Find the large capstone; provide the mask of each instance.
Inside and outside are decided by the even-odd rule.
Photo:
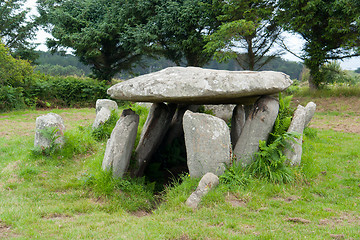
[[[61,147],[65,143],[64,134],[65,130],[65,126],[62,118],[60,115],[53,113],[48,113],[48,114],[40,116],[36,118],[36,130],[35,134],[34,147],[47,148],[56,146]]]
[[[118,106],[116,102],[112,100],[106,99],[98,99],[96,102],[96,113],[98,113],[101,109],[102,108],[104,107],[110,110],[110,111],[115,110],[119,109],[118,108]]]
[[[265,71],[261,72],[241,71],[230,71],[205,69],[194,67],[171,67],[160,71],[140,76],[117,84],[108,89],[107,93],[115,99],[143,102],[163,102],[185,104],[224,104],[253,103],[260,95],[269,95],[277,93],[286,89],[292,84],[292,80],[286,74],[279,72]]]
[[[184,130],[188,169],[191,177],[201,177],[206,173],[211,172],[217,175],[221,175],[225,169],[225,164],[229,164],[231,160],[231,155],[230,132],[226,123],[221,119],[210,115],[199,113],[194,113],[190,111],[186,111],[183,120],[183,126]]]
[[[301,161],[302,149],[302,141],[303,137],[302,136],[305,125],[306,118],[307,114],[306,108],[302,107],[304,106],[299,105],[294,113],[294,115],[290,125],[288,129],[288,132],[295,132],[301,134],[300,137],[295,139],[295,143],[294,141],[289,142],[291,146],[289,149],[285,149],[284,153],[287,157],[289,160],[290,165],[294,166],[295,165],[300,165]]]
[[[105,153],[102,165],[103,170],[108,171],[112,169],[113,177],[118,178],[123,176],[128,169],[132,152],[135,142],[137,134],[137,130],[139,122],[139,116],[129,109],[124,110],[121,116],[112,132],[107,144]]]
[[[259,150],[259,141],[267,141],[268,137],[272,130],[279,111],[279,104],[278,100],[268,96],[264,96],[259,99],[255,104],[247,119],[243,128],[240,136],[236,144],[234,149],[234,153],[237,158],[242,164],[244,167],[252,163],[254,154]]]

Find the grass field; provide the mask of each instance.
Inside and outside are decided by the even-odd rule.
[[[168,187],[161,195],[149,196],[141,189],[133,195],[120,189],[110,189],[115,193],[103,194],[86,185],[86,180],[92,169],[100,169],[105,147],[105,142],[93,142],[80,153],[70,158],[35,158],[30,154],[33,146],[36,117],[50,111],[28,111],[5,113],[0,114],[0,239],[184,239],[360,239],[360,119],[360,101],[355,98],[317,98],[313,99],[318,105],[318,110],[311,124],[312,129],[317,129],[317,136],[304,137],[302,171],[305,175],[305,181],[299,183],[274,185],[260,180],[253,180],[247,187],[235,187],[231,189],[221,185],[204,198],[198,210],[193,210],[185,206],[184,202],[196,187],[197,181],[184,176],[184,183]],[[62,109],[51,111],[61,115],[64,119],[68,131],[77,131],[78,127],[90,125],[95,117],[95,109]],[[306,103],[310,98],[294,98],[294,103]]]

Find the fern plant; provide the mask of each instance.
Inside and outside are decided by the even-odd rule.
[[[264,141],[260,141],[260,146],[259,144],[260,151],[255,154],[255,161],[248,167],[247,171],[253,176],[259,178],[265,179],[273,183],[288,183],[294,181],[294,176],[291,168],[286,164],[287,158],[283,153],[283,149],[291,147],[290,143],[295,142],[295,138],[301,137],[299,133],[291,133],[285,132],[277,137],[271,144],[268,144]]]
[[[49,146],[47,147],[42,146],[34,149],[32,151],[34,155],[39,155],[50,156],[54,154],[59,148],[60,145],[56,140],[61,136],[58,134],[59,130],[57,127],[46,127],[48,128],[40,129],[38,130],[42,136],[43,137],[49,142]]]
[[[274,124],[274,126],[272,132],[269,137],[267,144],[269,145],[274,142],[274,141],[285,133],[288,129],[291,123],[292,118],[294,111],[290,106],[292,98],[292,96],[287,96],[283,98],[281,93],[279,93],[279,112]]]

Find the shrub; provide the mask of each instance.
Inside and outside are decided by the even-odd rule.
[[[88,78],[68,77],[45,77],[43,78],[39,78],[30,88],[27,92],[27,96],[30,98],[36,98],[43,102],[49,102],[55,105],[64,107],[83,106],[94,106],[97,99],[109,98],[106,92],[108,87],[104,82],[100,82],[96,80]]]
[[[30,85],[33,80],[33,68],[28,61],[14,58],[10,55],[9,51],[2,42],[0,38],[0,86],[10,86],[14,88],[22,87],[26,87]]]
[[[23,90],[21,87],[15,88],[14,88],[10,86],[0,86],[0,112],[9,111],[15,109],[21,109],[26,107],[25,103],[24,102]]]

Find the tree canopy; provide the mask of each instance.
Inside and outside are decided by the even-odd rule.
[[[212,53],[204,53],[203,50],[208,41],[204,37],[204,36],[212,33],[217,28],[218,24],[215,13],[208,7],[212,1],[210,0],[160,0],[155,8],[155,11],[149,22],[151,26],[152,32],[155,38],[154,42],[159,48],[157,49],[159,54],[179,65],[183,64],[184,59],[186,66],[203,66],[212,58]]]
[[[310,69],[310,74],[309,83],[311,88],[317,88],[321,85],[323,78],[320,69],[323,64],[329,60],[341,59],[359,55],[360,39],[360,1],[346,0],[281,0],[279,3],[280,10],[278,18],[285,30],[291,31],[300,34],[306,42],[303,49],[304,53],[302,57],[306,66]]]
[[[113,76],[119,71],[131,69],[134,64],[138,62],[146,51],[147,44],[150,38],[149,32],[145,27],[147,18],[153,11],[153,5],[152,1],[133,0],[135,1],[119,0],[65,0],[60,2],[55,0],[39,0],[39,6],[38,8],[42,18],[42,23],[47,26],[53,38],[48,40],[47,44],[50,49],[55,50],[66,48],[70,48],[74,49],[74,53],[79,57],[80,61],[92,67],[93,72],[97,78],[110,81]]]
[[[214,0],[212,6],[213,10],[220,9],[220,13],[216,18],[223,23],[218,30],[209,37],[209,42],[206,46],[206,52],[211,52],[215,51],[214,57],[219,61],[224,61],[234,57],[238,63],[243,69],[252,70],[258,70],[274,58],[280,54],[277,52],[270,54],[270,50],[274,44],[279,35],[281,30],[277,24],[273,20],[276,1],[262,0],[231,0],[227,1],[223,0]]]
[[[11,51],[12,55],[16,57],[21,57],[33,61],[35,60],[37,56],[34,51],[35,45],[30,42],[35,36],[36,28],[36,22],[34,18],[27,16],[30,10],[23,7],[26,0],[0,0],[0,37],[5,45]]]

